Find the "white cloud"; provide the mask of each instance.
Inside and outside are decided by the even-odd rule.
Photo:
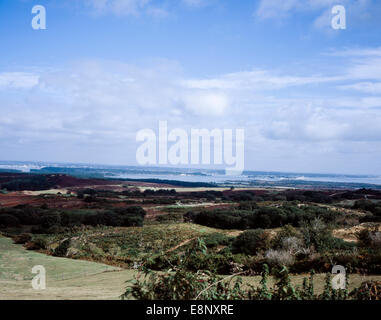
[[[215,116],[223,116],[225,113],[229,105],[228,99],[226,95],[219,93],[207,92],[209,93],[199,92],[196,91],[186,95],[183,99],[184,99],[184,104],[186,109],[192,112],[197,115],[204,116],[202,115]]]
[[[143,68],[116,62],[94,61],[85,61],[69,68],[43,73],[39,76],[21,73],[0,74],[0,84],[22,88],[34,86],[33,92],[24,93],[24,105],[18,109],[35,110],[34,116],[25,120],[26,124],[31,122],[31,128],[40,126],[42,121],[48,120],[62,133],[90,135],[111,132],[116,136],[121,135],[125,127],[136,128],[139,122],[155,125],[155,120],[159,118],[174,119],[186,127],[199,117],[206,116],[204,124],[245,123],[250,119],[257,128],[263,128],[267,137],[303,140],[324,140],[342,137],[343,127],[338,118],[344,114],[354,121],[350,115],[355,112],[350,110],[332,111],[338,108],[364,109],[381,107],[381,97],[355,96],[347,95],[345,91],[355,89],[360,92],[378,92],[380,85],[375,81],[357,82],[362,75],[352,70],[358,70],[359,66],[352,65],[343,69],[341,74],[327,75],[309,75],[299,76],[264,70],[231,73],[209,78],[187,79],[175,64],[166,62],[153,66]],[[291,98],[289,89],[307,87],[317,88],[317,96],[309,94],[305,96],[299,94]],[[344,91],[341,95],[338,90],[332,98],[329,94],[324,95],[324,90],[336,86]],[[359,63],[364,69],[362,73],[369,69],[377,70],[377,66]],[[17,117],[25,117],[9,111],[11,121],[17,122]],[[317,134],[320,128],[325,128],[321,134]],[[348,129],[349,120],[344,127]]]
[[[381,97],[379,93],[381,79],[362,80],[362,76],[377,75],[371,70],[377,70],[381,62],[373,57],[359,55],[327,73],[319,73],[315,70],[301,67],[291,72],[256,69],[200,78],[188,78],[177,63],[166,61],[141,67],[118,62],[93,60],[85,61],[53,71],[40,71],[38,75],[22,72],[0,73],[0,106],[2,114],[0,118],[0,146],[5,150],[4,144],[11,144],[13,149],[22,148],[29,153],[45,148],[41,155],[50,159],[60,154],[57,146],[65,146],[67,161],[83,161],[91,154],[95,162],[124,163],[127,158],[133,164],[136,147],[134,134],[142,128],[157,129],[158,120],[167,120],[170,128],[233,128],[244,127],[246,131],[246,145],[254,162],[258,160],[255,154],[268,161],[275,157],[287,165],[287,158],[311,159],[307,161],[324,161],[325,157],[342,159],[341,151],[354,156],[355,150],[351,153],[351,146],[358,145],[371,156],[380,155],[375,149],[381,141]]]
[[[359,82],[353,84],[340,86],[341,89],[350,90],[354,90],[366,93],[377,94],[381,94],[381,82]],[[380,99],[376,105],[381,106],[381,98],[378,99]]]
[[[31,88],[37,85],[39,80],[39,76],[35,74],[22,72],[2,72],[4,73],[0,73],[0,89],[1,87],[22,88]]]
[[[120,16],[135,16],[144,13],[162,17],[162,16],[166,15],[166,11],[159,7],[152,5],[153,0],[84,0],[86,4],[94,10],[98,14],[114,14]]]
[[[349,77],[351,77],[355,79],[372,79],[374,80],[381,79],[381,57],[379,58],[369,58],[358,60],[354,60],[354,62],[353,66],[349,68],[348,73]]]
[[[298,14],[308,14],[314,12],[318,16],[313,20],[311,21],[311,25],[318,29],[323,29],[333,31],[331,28],[331,20],[333,16],[331,12],[332,7],[339,4],[345,7],[347,15],[352,26],[359,21],[364,21],[368,20],[375,15],[376,10],[371,10],[379,4],[372,0],[342,0],[338,2],[335,0],[261,0],[253,16],[263,20],[270,19],[283,19],[291,17]]]
[[[228,74],[215,78],[192,80],[186,80],[185,85],[191,88],[204,89],[219,89],[223,90],[230,89],[243,89],[266,90],[271,90],[284,88],[292,86],[297,86],[321,83],[338,81],[344,78],[341,76],[305,76],[281,75],[264,70],[252,70],[254,71],[237,72]]]
[[[300,7],[301,1],[299,0],[261,0],[258,7],[256,12],[256,16],[263,19],[283,17],[289,15],[291,11],[295,10],[296,8]]]
[[[179,1],[175,0],[168,1],[162,0],[83,0],[87,6],[93,9],[96,14],[113,14],[119,16],[136,16],[142,14],[146,14],[151,16],[160,18],[167,17],[169,14],[168,8],[179,3]],[[181,0],[185,5],[191,7],[200,7],[204,6],[208,3],[207,0]]]
[[[309,12],[324,9],[330,8],[338,2],[334,0],[261,0],[257,8],[256,15],[257,16],[262,19],[287,17],[293,14],[303,12]],[[347,4],[359,2],[363,3],[368,1],[343,0],[339,3],[343,4]]]
[[[348,49],[329,51],[326,55],[334,57],[342,58],[346,58],[345,60],[348,67],[346,68],[344,78],[350,80],[371,80],[375,81],[377,80],[381,81],[381,48],[364,48],[362,49]],[[369,88],[371,85],[368,81],[365,85]],[[357,84],[354,88],[360,88]],[[348,85],[344,87],[350,88]],[[364,84],[362,86],[364,89]]]

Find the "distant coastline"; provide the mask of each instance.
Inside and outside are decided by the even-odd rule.
[[[114,179],[144,181],[167,181],[189,183],[190,186],[195,183],[220,186],[275,187],[316,188],[326,188],[335,189],[348,188],[352,189],[365,188],[381,189],[381,176],[373,175],[354,175],[332,174],[297,173],[252,171],[245,171],[242,175],[236,176],[226,176],[223,170],[196,169],[176,168],[125,166],[94,165],[70,163],[66,164],[60,163],[29,162],[11,161],[0,161],[0,171],[32,173],[41,174],[51,174],[58,173],[81,177]]]

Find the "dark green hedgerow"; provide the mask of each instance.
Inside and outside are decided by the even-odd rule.
[[[240,230],[261,228],[263,229],[280,227],[289,224],[295,226],[299,226],[304,222],[309,222],[318,217],[322,219],[326,223],[334,223],[342,213],[323,208],[316,206],[303,206],[301,207],[287,203],[279,207],[260,207],[256,208],[252,206],[253,210],[221,210],[194,212],[189,212],[185,215],[185,219],[201,225],[222,229],[240,229]]]
[[[64,228],[69,228],[74,226],[85,225],[98,226],[96,225],[115,226],[143,226],[144,218],[146,213],[144,209],[138,206],[132,206],[124,208],[116,208],[100,210],[67,210],[63,211],[52,209],[38,208],[22,206],[13,208],[4,208],[0,210],[0,227],[5,228],[24,225],[34,226],[33,233],[50,233],[48,234],[59,233]]]

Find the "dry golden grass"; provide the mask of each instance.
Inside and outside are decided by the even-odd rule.
[[[347,228],[342,228],[334,230],[333,229],[333,233],[332,233],[334,237],[340,238],[346,241],[352,242],[356,242],[358,240],[357,239],[356,235],[361,231],[367,228],[376,229],[381,232],[381,223],[362,223],[362,224]]]

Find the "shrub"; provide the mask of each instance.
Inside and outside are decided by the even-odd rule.
[[[371,246],[375,248],[381,248],[381,232],[374,232],[370,233]]]
[[[241,191],[239,192],[234,192],[229,195],[229,197],[231,200],[240,202],[241,201],[253,201],[254,199],[254,194],[251,192]]]
[[[45,238],[41,237],[34,237],[33,239],[25,244],[26,249],[29,250],[44,250],[47,248],[48,244],[47,240]]]
[[[82,224],[95,226],[99,225],[116,226],[122,226],[127,227],[132,226],[136,226],[140,227],[143,226],[144,218],[146,213],[144,209],[136,206],[124,208],[118,208],[107,211],[100,211],[93,213],[88,214],[84,216]]]
[[[294,254],[299,251],[302,247],[303,246],[303,242],[300,238],[294,237],[288,237],[282,239],[282,248]]]
[[[24,244],[30,241],[31,241],[32,237],[33,236],[29,233],[25,233],[18,235],[13,238],[15,244]]]
[[[160,216],[156,217],[156,221],[157,221],[161,223],[176,222],[182,222],[183,220],[183,216],[182,214],[172,213],[168,213],[170,214],[158,215]]]
[[[312,248],[303,248],[305,247],[301,248],[295,253],[295,258],[298,260],[308,259],[311,255],[314,252],[310,249]]]
[[[138,275],[135,279],[131,280],[129,285],[121,298],[126,299],[132,298],[140,300],[195,300],[200,299],[207,300],[216,299],[223,300],[232,299],[241,300],[245,298],[245,293],[241,288],[242,279],[238,279],[233,282],[227,281],[223,278],[211,272],[198,270],[197,272],[191,272],[187,271],[186,264],[193,259],[194,254],[202,256],[206,253],[206,248],[202,240],[194,241],[193,246],[187,251],[179,266],[165,273],[156,273],[144,268],[144,278]]]
[[[356,234],[358,240],[359,246],[369,248],[381,248],[381,232],[380,232],[376,230],[369,230],[367,227]]]
[[[310,223],[305,224],[301,229],[302,234],[304,239],[304,242],[307,247],[313,247],[319,252],[323,252],[328,250],[335,249],[347,250],[353,248],[355,244],[350,243],[338,238],[334,238],[331,231],[321,219],[317,218]]]
[[[232,239],[232,238],[227,236],[224,234],[216,232],[208,235],[203,238],[205,245],[209,248],[218,247],[216,246],[222,245],[226,246],[230,244]]]
[[[171,267],[176,266],[180,264],[180,257],[177,255],[156,255],[158,256],[149,257],[145,259],[144,264],[146,268],[154,270],[163,270],[171,268]]]
[[[376,207],[376,204],[373,202],[369,200],[358,200],[357,202],[356,200],[353,206],[353,209],[359,209],[367,211],[373,212]]]
[[[270,242],[268,233],[261,229],[257,229],[253,230],[248,230],[239,235],[233,242],[232,247],[232,253],[244,253],[250,255],[254,255],[261,251],[264,251],[269,248]]]
[[[317,217],[321,217],[321,220],[327,223],[335,222],[342,213],[315,206],[309,206],[299,207],[293,204],[286,203],[279,207],[260,207],[247,210],[240,210],[243,208],[251,208],[246,202],[242,205],[238,209],[225,210],[218,209],[213,211],[204,211],[197,213],[187,213],[186,216],[187,221],[192,221],[195,223],[211,227],[223,229],[238,229],[242,230],[260,228],[275,228],[290,224],[294,226],[299,226],[304,222],[310,222]]]
[[[359,223],[378,222],[381,222],[381,216],[377,216],[373,214],[366,214],[366,215],[359,218]]]
[[[271,249],[266,252],[265,257],[266,261],[272,266],[289,266],[293,264],[295,259],[293,255],[290,252],[286,250],[275,250]]]
[[[324,289],[323,293],[318,296],[319,301],[320,300],[347,300],[350,298],[348,290],[348,284],[349,282],[348,277],[349,279],[348,274],[345,278],[346,285],[346,289],[335,289],[332,287],[331,274],[327,272],[326,276]]]
[[[235,211],[216,210],[214,211],[209,211],[201,212],[197,214],[188,214],[187,216],[192,219],[194,223],[207,226],[212,227],[223,229],[246,229],[249,227],[248,223],[248,219],[244,218],[251,213],[245,212],[247,213]]]
[[[362,283],[360,287],[353,290],[350,295],[353,299],[358,300],[381,300],[381,281],[367,281]]]
[[[122,216],[122,221],[121,226],[128,227],[132,226],[135,227],[142,227],[143,225],[144,218],[143,218],[140,216],[124,216],[123,218]]]
[[[139,274],[132,280],[128,281],[129,285],[120,298],[124,299],[153,300],[195,300],[199,299],[206,300],[287,300],[347,300],[351,299],[370,300],[380,300],[381,282],[371,282],[363,283],[360,288],[356,289],[349,295],[348,289],[333,289],[332,286],[330,273],[327,274],[323,293],[319,295],[315,294],[314,289],[314,270],[311,271],[309,279],[304,278],[302,287],[292,285],[288,269],[285,267],[275,270],[275,278],[276,282],[274,288],[268,287],[268,283],[269,267],[265,264],[262,265],[262,278],[260,282],[260,286],[256,287],[251,285],[243,286],[241,277],[236,277],[247,272],[241,271],[224,278],[211,272],[198,270],[197,272],[191,272],[187,271],[184,264],[189,260],[194,253],[205,255],[205,248],[201,241],[197,241],[186,253],[179,266],[175,266],[174,268],[163,273],[155,273],[143,267],[144,277]],[[346,278],[346,285],[348,285],[348,275]],[[200,248],[195,247],[198,244]]]
[[[282,269],[275,273],[276,282],[274,292],[272,295],[273,300],[299,300],[300,298],[300,292],[294,288],[291,284],[291,281],[287,267],[283,267]]]
[[[131,226],[135,226],[142,227],[144,222],[144,218],[146,214],[145,210],[142,207],[138,206],[132,206],[126,208],[114,209],[114,212],[120,216],[121,216],[122,221],[121,225],[126,227]]]
[[[61,224],[62,226],[71,227],[80,225],[82,222],[83,218],[81,214],[71,214],[67,212],[63,212],[62,214],[61,212]]]
[[[246,202],[241,202],[238,207],[239,210],[243,210],[250,211],[256,209],[258,209],[258,206],[256,202],[252,201],[248,201]]]
[[[144,278],[136,278],[131,281],[125,292],[120,298],[127,299],[131,298],[139,300],[213,300],[242,300],[245,294],[241,287],[241,279],[238,279],[232,283],[228,281],[223,281],[223,278],[212,273],[199,271],[195,273],[186,271],[180,268],[176,268],[175,272],[169,272],[162,274],[146,271]]]
[[[61,216],[57,213],[50,213],[42,216],[41,221],[41,227],[44,229],[48,229],[54,226],[60,226],[61,224]]]
[[[284,239],[292,237],[295,238],[300,236],[296,229],[292,226],[288,224],[288,225],[283,226],[273,239],[272,242],[272,247],[278,249],[283,247],[283,243]]]
[[[184,265],[185,269],[190,271],[197,272],[201,270],[205,270],[219,274],[228,274],[231,272],[233,261],[232,255],[226,254],[217,253],[207,254],[201,254],[197,252],[190,256],[190,257]]]
[[[19,225],[20,223],[19,219],[16,217],[12,215],[8,214],[0,214],[0,226],[7,227],[14,227]]]
[[[69,240],[71,239],[64,239],[54,251],[53,255],[55,256],[62,257],[66,256],[68,250],[70,246],[71,241]]]

